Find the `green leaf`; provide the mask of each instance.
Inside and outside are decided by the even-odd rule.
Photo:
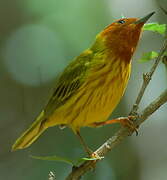
[[[77,166],[83,162],[86,161],[100,160],[101,159],[105,157],[90,158],[86,157],[73,160],[71,159],[58,156],[32,156],[32,155],[29,157],[36,159],[50,161],[56,161],[63,162],[69,164],[73,166]]]
[[[75,165],[77,166],[83,162],[85,161],[89,161],[100,160],[104,158],[105,157],[93,157],[95,158],[91,157],[89,158],[87,157],[83,157],[85,158],[81,158],[77,159]]]
[[[39,156],[29,156],[35,159],[44,160],[51,161],[55,161],[64,162],[68,164],[73,165],[75,164],[75,161],[71,160],[72,159],[57,156],[43,156],[45,157]]]
[[[99,160],[105,157],[96,157],[94,158],[82,158],[82,160],[87,161]]]
[[[140,59],[138,60],[141,62],[146,62],[155,58],[158,56],[158,53],[154,51],[149,52],[145,53],[144,53]]]
[[[162,34],[160,35],[164,35],[166,31],[167,27],[166,24],[151,23],[148,23],[144,25],[144,30],[156,32]]]

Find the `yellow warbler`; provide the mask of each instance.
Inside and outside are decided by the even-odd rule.
[[[70,127],[74,133],[78,135],[87,152],[89,151],[80,134],[80,128],[85,126],[94,127],[105,124],[109,124],[117,122],[124,124],[127,124],[120,118],[114,120],[106,121],[109,116],[115,108],[124,93],[131,71],[131,59],[137,45],[144,23],[155,13],[153,12],[141,19],[133,18],[123,18],[114,22],[97,35],[94,44],[73,60],[65,69],[60,77],[58,82],[55,86],[55,90],[45,107],[32,125],[17,140],[11,149],[13,150],[25,148],[29,146],[49,127],[60,125],[64,125]]]

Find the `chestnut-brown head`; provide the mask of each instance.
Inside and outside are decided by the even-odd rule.
[[[143,25],[147,22],[146,21],[155,13],[153,12],[140,19],[136,18],[123,18],[118,20],[114,22],[103,30],[97,37],[98,38],[102,40],[106,46],[107,49],[116,55],[117,54],[123,56],[124,59],[130,60],[130,59],[134,52],[136,48],[137,44],[139,40]]]

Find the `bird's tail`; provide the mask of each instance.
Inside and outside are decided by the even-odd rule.
[[[44,113],[43,110],[36,120],[30,127],[30,128],[25,131],[21,136],[21,137],[18,138],[12,147],[12,151],[14,151],[18,149],[22,149],[27,147],[31,145],[42,133],[46,128],[47,130],[47,127],[45,125],[46,118],[44,117]]]

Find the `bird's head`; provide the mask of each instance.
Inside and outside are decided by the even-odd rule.
[[[108,49],[109,52],[117,54],[121,56],[123,56],[123,58],[127,58],[129,61],[137,45],[142,29],[143,25],[147,22],[146,21],[155,13],[153,12],[140,19],[136,18],[124,18],[117,20],[104,29],[101,33],[99,33],[97,37],[97,41],[101,41],[105,48]]]

